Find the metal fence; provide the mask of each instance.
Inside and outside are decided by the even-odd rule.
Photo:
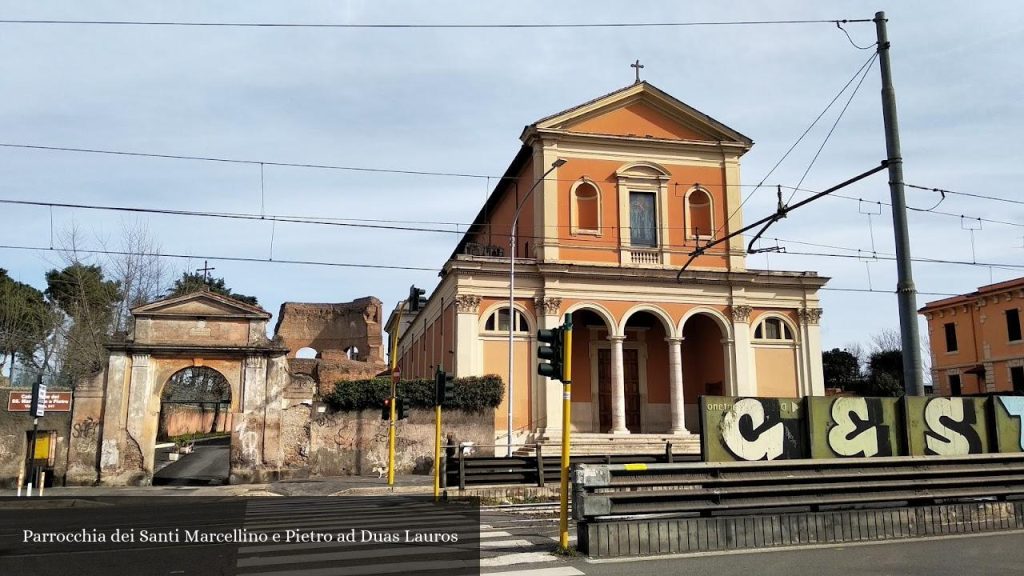
[[[725,463],[580,465],[573,470],[574,508],[581,551],[595,557],[672,553],[805,544],[816,544],[1024,528],[1024,465],[1024,454],[990,454],[960,457],[888,458]]]

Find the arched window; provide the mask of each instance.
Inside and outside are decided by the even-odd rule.
[[[596,184],[586,179],[576,184],[573,189],[571,198],[572,204],[571,208],[572,220],[572,234],[578,233],[599,235],[601,231],[601,204],[600,191]]]
[[[303,347],[296,352],[296,358],[305,359],[314,359],[318,357],[319,353],[314,349],[310,347]]]
[[[790,341],[794,340],[792,331],[787,323],[776,317],[769,317],[759,323],[755,328],[754,337],[755,340]]]
[[[507,332],[509,328],[509,311],[507,307],[495,311],[487,318],[484,329],[487,331]],[[514,310],[514,332],[528,332],[529,330],[525,316],[518,310]]]
[[[687,197],[687,209],[689,220],[688,231],[688,235],[693,238],[702,237],[712,237],[714,228],[713,225],[711,199],[709,194],[705,190],[697,188],[690,192]]]
[[[359,360],[359,350],[357,346],[352,346],[345,349],[345,354],[349,360]]]

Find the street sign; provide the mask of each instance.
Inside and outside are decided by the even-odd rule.
[[[35,418],[43,417],[45,413],[46,393],[46,385],[42,383],[40,377],[40,380],[33,391],[33,398],[32,396],[30,411]]]
[[[51,412],[70,412],[72,403],[72,393],[69,391],[56,391],[45,394],[44,410]],[[31,391],[10,391],[9,400],[7,410],[10,412],[29,412],[31,407],[32,395]]]

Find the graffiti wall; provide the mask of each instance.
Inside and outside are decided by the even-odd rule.
[[[994,396],[985,398],[939,397],[876,398],[854,397],[758,398],[704,397],[700,400],[702,457],[706,461],[746,461],[809,458],[833,458],[942,455],[947,456],[1001,452],[1024,452],[1024,396]]]

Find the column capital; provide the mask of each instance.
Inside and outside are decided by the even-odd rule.
[[[667,343],[674,344],[681,344],[685,339],[685,337],[680,336],[678,337],[665,337],[664,339]]]
[[[133,353],[132,358],[133,366],[138,367],[148,366],[150,358],[150,354],[146,353]]]
[[[458,313],[469,313],[474,314],[478,313],[478,307],[481,300],[480,296],[467,294],[460,294],[455,297],[456,308]]]
[[[557,297],[537,297],[534,299],[536,308],[542,315],[557,315],[561,306],[562,299]]]
[[[627,338],[626,336],[622,335],[609,335],[608,337],[607,335],[607,340],[613,342],[613,343],[618,342],[624,342]]]
[[[803,308],[798,310],[798,315],[802,322],[809,325],[818,325],[822,314],[822,308]]]
[[[747,305],[733,305],[731,308],[731,314],[733,322],[742,323],[748,323],[750,315],[753,310],[751,306]]]

